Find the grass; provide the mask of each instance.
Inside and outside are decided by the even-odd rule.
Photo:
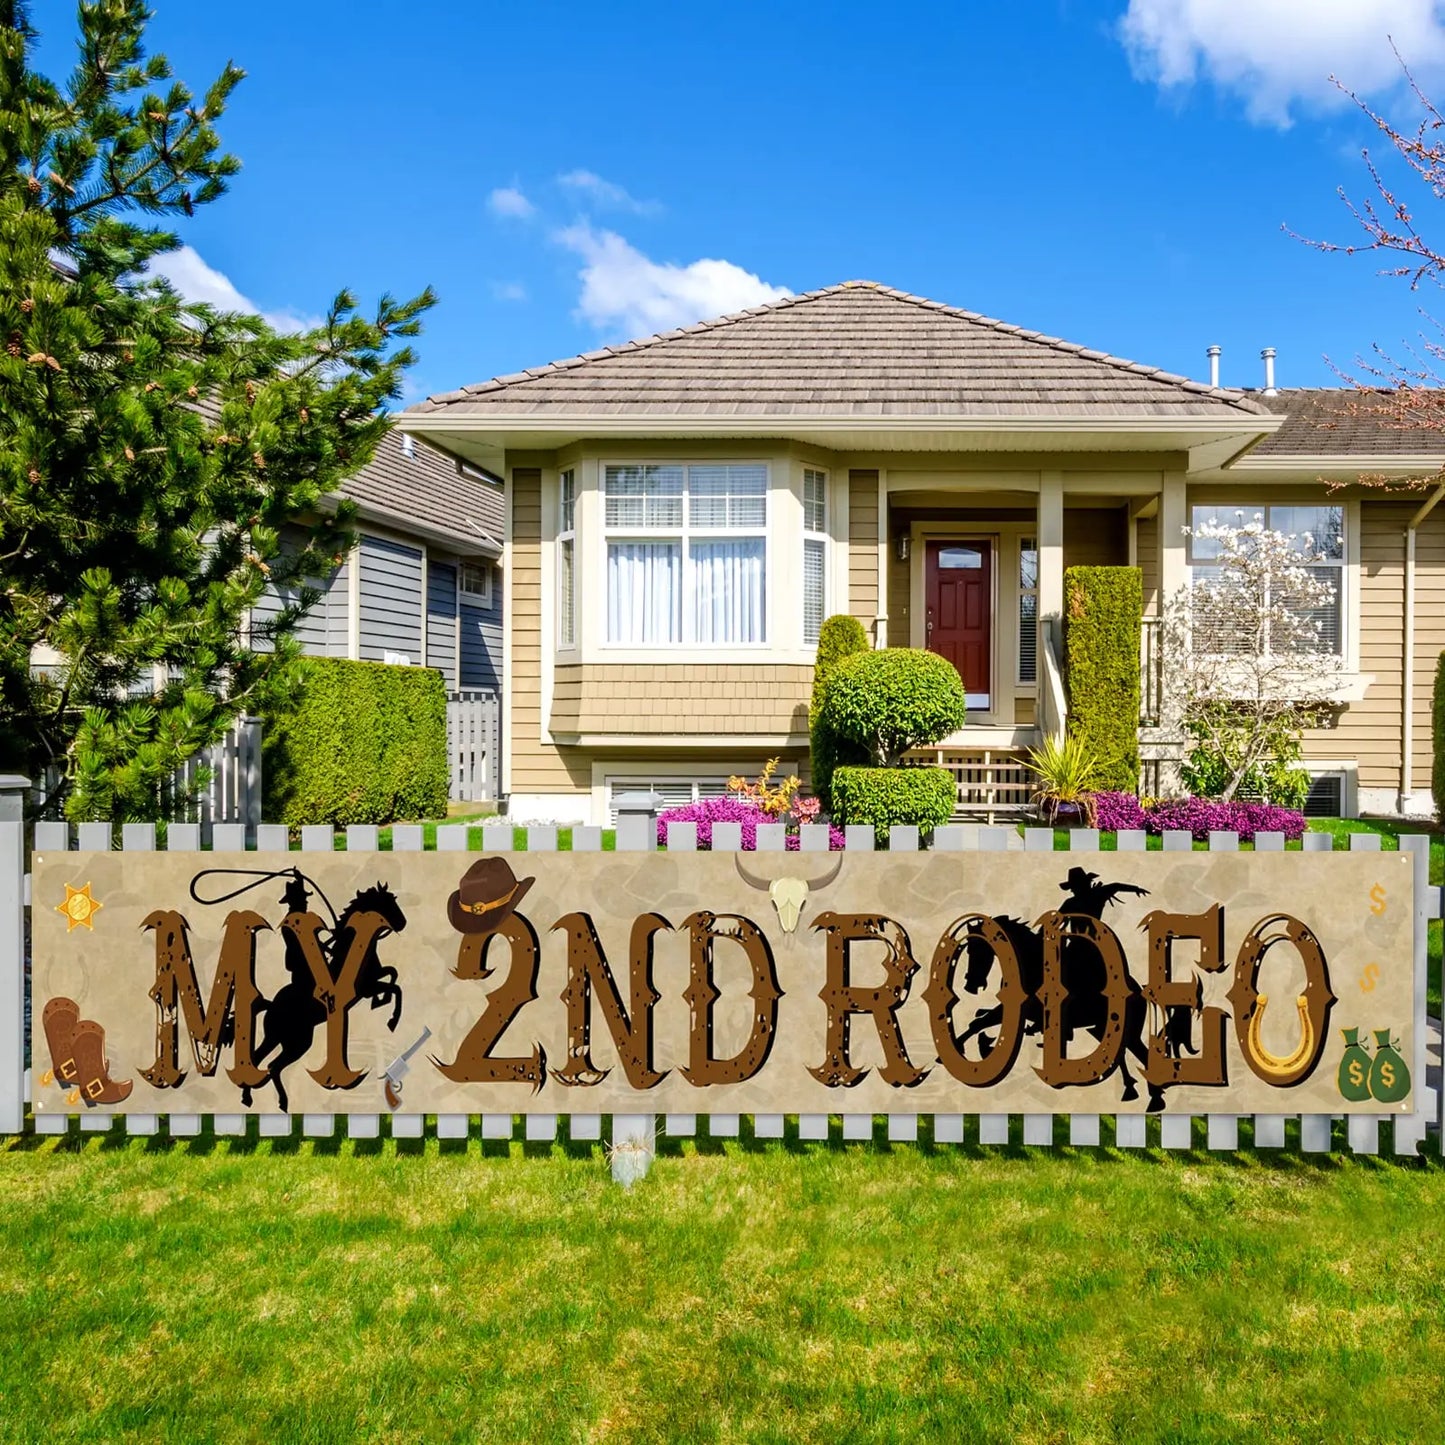
[[[953,1148],[673,1141],[630,1195],[611,1184],[597,1146],[198,1140],[177,1144],[78,1136],[0,1144],[0,1439],[32,1441],[751,1441],[1150,1441],[1437,1440],[1445,1437],[1439,1362],[1445,1349],[1445,1170],[1437,1164],[1320,1156]]]

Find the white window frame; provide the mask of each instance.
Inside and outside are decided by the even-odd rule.
[[[579,502],[577,482],[577,468],[565,468],[559,473],[557,494],[558,502],[555,571],[556,610],[557,614],[556,643],[559,650],[575,650],[579,644],[577,621],[578,555],[576,536],[576,519]],[[571,597],[564,600],[562,586],[564,571],[561,561],[565,549],[571,552]]]
[[[1018,586],[1017,591],[1015,653],[1015,687],[1037,687],[1038,675],[1038,608],[1039,552],[1037,534],[1020,536],[1018,540],[1017,557],[1017,570]],[[1031,595],[1035,600],[1034,617],[1034,676],[1026,679],[1022,673],[1022,652],[1025,629],[1023,614],[1023,599]],[[1034,586],[1026,587],[1023,581],[1023,559],[1025,552],[1031,550],[1034,554]]]
[[[770,649],[775,614],[769,541],[773,464],[769,458],[720,458],[654,459],[612,458],[599,463],[598,498],[602,524],[599,530],[602,617],[602,649],[614,652],[666,653],[682,647],[710,654],[726,652],[758,653]],[[755,642],[724,641],[699,643],[692,635],[694,623],[690,545],[694,540],[761,541],[763,548],[763,636]],[[614,641],[607,636],[609,570],[608,549],[612,543],[676,543],[680,546],[682,587],[680,637],[675,641],[654,642]],[[678,467],[683,471],[682,520],[679,526],[609,525],[606,519],[609,473],[631,467]],[[695,526],[691,519],[691,468],[719,466],[760,467],[764,474],[762,523],[755,527]]]
[[[457,587],[459,599],[487,609],[491,609],[494,587],[494,566],[485,559],[462,559],[457,560]],[[480,570],[485,585],[483,590],[479,592],[465,585],[465,579],[468,569]]]
[[[1186,538],[1185,559],[1191,589],[1198,570],[1219,570],[1218,564],[1210,561],[1196,561],[1194,554],[1195,512],[1208,510],[1218,513],[1241,514],[1246,522],[1258,516],[1267,530],[1278,531],[1271,523],[1271,513],[1278,508],[1329,508],[1340,512],[1340,555],[1335,558],[1321,558],[1308,562],[1307,568],[1333,568],[1338,571],[1337,596],[1339,644],[1337,649],[1320,655],[1337,657],[1343,669],[1354,668],[1354,619],[1352,615],[1352,553],[1357,515],[1345,501],[1280,499],[1246,504],[1232,498],[1229,502],[1192,502],[1188,509],[1190,532]]]
[[[807,555],[811,545],[821,549],[822,558],[819,630],[829,614],[829,600],[831,593],[831,476],[827,469],[804,464],[802,474],[803,545],[802,602],[803,643],[805,647],[815,647],[819,640],[819,634],[809,635],[807,608]],[[821,517],[819,526],[810,528],[808,518],[809,505],[808,488],[810,476],[817,478],[821,491]]]

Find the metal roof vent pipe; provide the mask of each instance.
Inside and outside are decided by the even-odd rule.
[[[1260,353],[1265,365],[1265,383],[1263,395],[1272,396],[1277,394],[1277,389],[1275,383],[1275,364],[1276,350],[1272,347],[1265,347]]]
[[[1222,349],[1218,344],[1207,347],[1207,355],[1209,359],[1209,383],[1212,388],[1220,388],[1220,360]]]

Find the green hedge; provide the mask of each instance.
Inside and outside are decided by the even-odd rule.
[[[1432,782],[1432,792],[1436,808],[1445,813],[1445,653],[1442,653],[1437,664],[1433,696],[1432,723],[1433,753]]]
[[[1136,791],[1139,777],[1138,731],[1141,687],[1140,642],[1142,611],[1142,573],[1134,567],[1080,566],[1065,570],[1065,674],[1068,697],[1068,729],[1096,760],[1101,790]]]
[[[964,726],[966,709],[963,683],[953,664],[937,654],[916,648],[889,648],[848,657],[836,665],[828,680],[821,716],[835,734],[868,749],[869,762],[895,767],[910,748],[930,745]]]
[[[840,766],[868,762],[866,749],[837,735],[823,718],[823,704],[828,680],[838,664],[849,656],[871,650],[868,636],[862,624],[852,616],[841,614],[828,617],[821,626],[815,661],[810,704],[810,776],[812,788],[825,810],[832,811],[831,781],[834,770]]]
[[[285,824],[386,824],[396,819],[445,816],[449,795],[445,682],[437,670],[330,658],[310,658],[305,662],[305,676],[296,707],[285,715],[266,717],[263,726],[263,782],[265,818]]]
[[[926,832],[947,823],[954,810],[957,796],[954,778],[947,770],[935,767],[882,768],[849,766],[837,768],[832,777],[833,820],[839,827],[870,824],[880,831],[895,825],[915,825]]]

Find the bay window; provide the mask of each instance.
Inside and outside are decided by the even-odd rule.
[[[603,479],[606,550],[606,638],[612,644],[648,646],[691,643],[707,645],[759,644],[766,641],[765,585],[768,469],[765,464],[661,464],[606,464]]]
[[[1220,541],[1198,533],[1205,526],[1241,528],[1257,518],[1266,529],[1288,538],[1291,551],[1306,563],[1302,570],[1325,591],[1325,600],[1296,613],[1309,619],[1316,645],[1308,650],[1342,657],[1344,653],[1344,588],[1345,566],[1344,507],[1324,504],[1244,506],[1232,505],[1193,505],[1188,550],[1191,582],[1206,584],[1223,574]],[[1196,591],[1196,608],[1208,594]],[[1227,641],[1213,646],[1230,652]],[[1237,645],[1243,648],[1248,640],[1240,638]]]
[[[803,608],[804,642],[812,646],[818,642],[826,608],[827,580],[827,472],[805,467],[803,494],[804,525]]]
[[[557,640],[560,647],[571,647],[576,645],[575,582],[575,517],[576,503],[575,472],[569,469],[560,473],[557,539],[557,599],[558,617]]]

